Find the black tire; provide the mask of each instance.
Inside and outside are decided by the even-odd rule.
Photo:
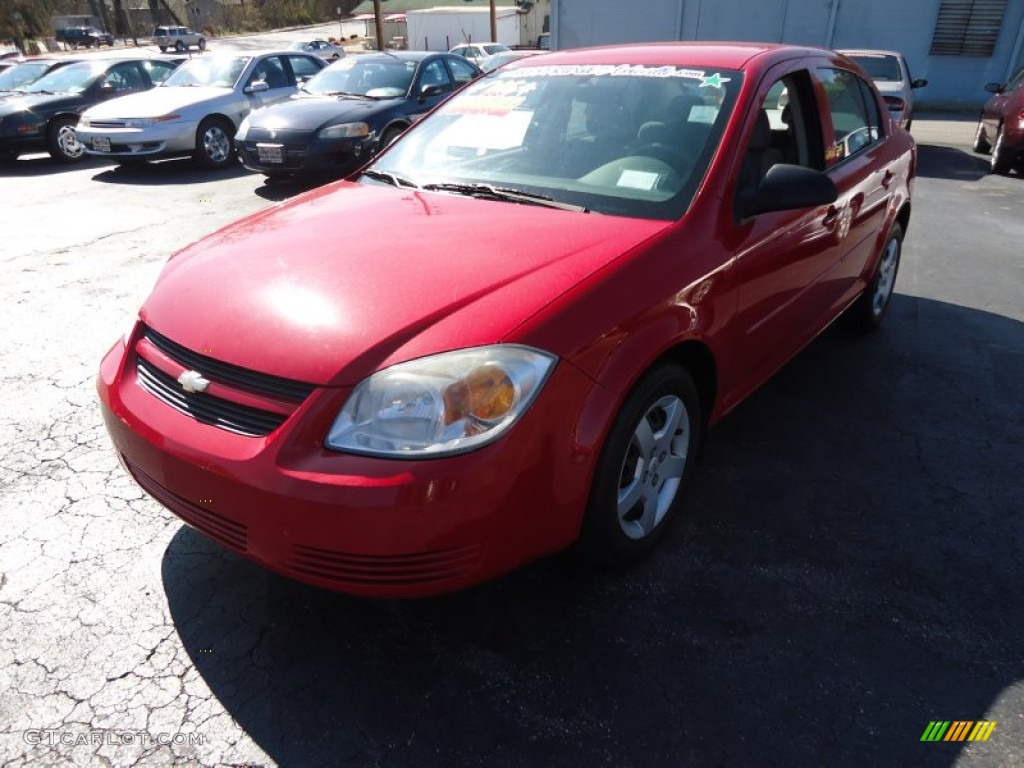
[[[81,161],[85,156],[85,148],[77,139],[74,128],[77,123],[77,118],[67,117],[59,117],[51,122],[47,130],[47,149],[52,158],[59,162],[69,164]]]
[[[1000,175],[1005,175],[1009,174],[1013,167],[1016,159],[1014,153],[1005,146],[1003,127],[1000,126],[997,133],[994,145],[993,144],[990,164],[991,172]]]
[[[882,248],[874,273],[865,290],[849,309],[846,316],[847,324],[856,331],[869,332],[878,328],[884,319],[891,301],[901,259],[903,234],[902,225],[895,223],[889,233]]]
[[[232,125],[223,118],[211,116],[201,120],[196,133],[196,145],[193,155],[194,161],[201,166],[212,169],[223,169],[233,164],[235,159],[235,150],[233,136],[235,131]]]
[[[159,46],[159,48],[162,53],[165,52],[166,52],[167,47],[165,46]]]
[[[176,51],[180,53],[181,52],[185,50],[185,45],[179,40],[175,42],[174,47]]]
[[[378,144],[378,152],[382,151],[392,143],[405,131],[404,127],[393,126],[387,129],[383,134]]]
[[[198,48],[200,52],[205,52],[207,46],[207,42],[205,38],[201,38],[198,42]]]
[[[646,555],[664,534],[681,504],[684,488],[700,444],[702,424],[699,398],[695,384],[687,370],[677,364],[663,364],[651,369],[636,385],[623,404],[605,441],[592,484],[582,527],[578,550],[588,560],[606,566],[626,565]]]
[[[981,154],[988,154],[991,150],[991,146],[985,137],[984,132],[984,126],[980,117],[972,146],[973,152]]]

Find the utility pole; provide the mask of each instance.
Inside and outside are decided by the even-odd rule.
[[[381,10],[380,0],[374,0],[375,26],[377,41],[377,49],[382,52],[385,49],[383,37],[383,24]]]
[[[491,42],[498,42],[497,35],[497,23],[496,4],[496,0],[490,0],[490,38]]]

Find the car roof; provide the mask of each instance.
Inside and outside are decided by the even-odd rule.
[[[531,57],[516,63],[523,66],[552,66],[566,64],[631,64],[651,66],[700,66],[706,68],[741,69],[749,67],[754,60],[759,59],[762,67],[801,56],[824,57],[834,58],[837,54],[833,50],[815,47],[768,43],[742,42],[664,42],[594,47],[552,52],[539,59]]]
[[[853,55],[876,56],[880,57],[885,56],[889,56],[898,58],[902,56],[902,54],[895,51],[875,49],[837,49],[837,52],[847,56]]]
[[[389,58],[407,61],[421,61],[428,57],[438,55],[443,55],[447,52],[431,51],[401,51],[377,51],[358,55],[357,60],[370,58],[374,59]]]

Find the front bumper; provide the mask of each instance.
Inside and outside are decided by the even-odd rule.
[[[325,171],[347,174],[368,161],[373,153],[374,142],[366,139],[323,139],[315,138],[304,140],[287,139],[277,140],[250,132],[243,141],[237,141],[237,150],[242,163],[248,169],[270,175],[306,173]]]
[[[140,485],[184,521],[239,554],[285,576],[328,589],[376,597],[419,597],[463,588],[570,545],[578,535],[587,495],[593,454],[575,445],[576,402],[582,404],[593,383],[571,365],[560,363],[521,422],[496,442],[468,454],[433,460],[393,460],[336,453],[323,448],[323,436],[350,391],[345,388],[317,387],[282,425],[264,437],[245,437],[202,423],[160,402],[138,384],[136,354],[119,341],[103,359],[97,384],[106,425],[119,456]]]
[[[105,157],[126,157],[155,158],[163,156],[174,156],[189,153],[195,150],[196,140],[197,122],[187,121],[149,126],[141,128],[130,128],[119,125],[120,121],[110,121],[109,125],[95,124],[85,127],[80,124],[76,129],[76,135],[88,154]],[[104,147],[109,141],[109,149],[100,148],[101,141]]]

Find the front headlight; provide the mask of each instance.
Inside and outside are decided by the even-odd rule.
[[[358,122],[354,123],[347,123],[329,126],[318,131],[318,137],[324,139],[347,138],[353,137],[358,138],[369,136],[369,125],[364,122]]]
[[[325,444],[330,449],[353,453],[391,457],[424,458],[452,455],[473,450],[495,440],[515,423],[534,400],[557,361],[555,356],[529,347],[510,345],[495,345],[445,353],[397,365],[370,376],[355,388],[330,428]]]

